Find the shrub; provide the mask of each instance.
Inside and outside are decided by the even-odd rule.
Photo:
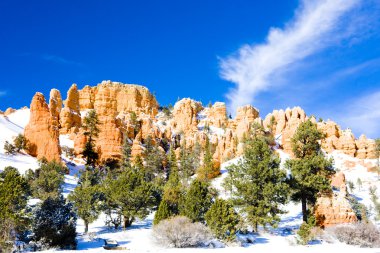
[[[330,229],[332,234],[340,241],[346,243],[350,245],[356,245],[362,247],[368,247],[373,248],[380,247],[380,232],[378,228],[374,224],[361,222],[354,225],[341,225]]]
[[[198,221],[203,223],[205,214],[211,206],[212,202],[212,195],[209,189],[209,183],[200,181],[195,178],[191,184],[189,189],[183,201],[183,209],[181,213],[189,218],[194,222]]]
[[[210,228],[213,233],[217,238],[222,240],[231,241],[235,239],[235,236],[239,222],[239,216],[236,212],[233,207],[229,202],[222,199],[217,199],[213,205],[210,208],[206,214],[205,217],[207,224]]]
[[[195,247],[205,245],[207,241],[211,240],[210,232],[206,226],[198,222],[192,223],[190,219],[186,217],[182,216],[178,216],[162,221],[157,225],[153,227],[153,235],[158,243],[164,246],[169,247],[181,248],[190,247]]]
[[[314,216],[309,216],[307,222],[303,222],[300,227],[300,228],[297,233],[297,243],[303,245],[307,245],[310,241],[315,239],[315,230],[316,221]]]
[[[27,150],[28,146],[28,142],[24,135],[23,134],[19,134],[14,140],[14,145],[16,149],[16,152],[20,152],[22,150]]]
[[[5,154],[10,155],[14,155],[16,152],[16,147],[12,144],[7,141],[6,140],[4,146]]]
[[[76,237],[76,216],[72,209],[72,204],[68,203],[68,204],[65,203],[65,199],[61,196],[57,198],[47,198],[39,207],[36,211],[34,216],[33,223],[33,231],[35,236],[35,240],[40,242],[50,247],[58,247],[62,249],[75,249],[77,244],[75,237]]]

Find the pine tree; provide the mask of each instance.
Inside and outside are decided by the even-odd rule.
[[[85,228],[85,233],[87,233],[89,224],[96,220],[99,216],[100,212],[100,205],[101,193],[98,184],[94,184],[91,179],[89,175],[91,172],[88,170],[82,174],[82,178],[80,183],[68,197],[68,198],[73,204],[79,217],[84,220]]]
[[[210,207],[212,203],[212,199],[213,197],[209,190],[209,183],[200,181],[196,179],[191,183],[189,190],[184,198],[182,209],[180,213],[190,218],[194,222],[203,222],[205,214]]]
[[[212,155],[211,150],[211,146],[209,140],[207,136],[204,151],[205,149],[204,155],[203,164],[198,170],[198,179],[202,180],[203,181],[208,181],[220,175],[220,170],[219,166],[215,166]]]
[[[318,193],[332,190],[331,189],[330,182],[330,177],[335,173],[332,164],[332,160],[326,159],[321,151],[320,143],[319,142],[324,136],[310,120],[301,123],[292,139],[292,149],[295,156],[295,159],[288,160],[285,165],[291,171],[290,184],[291,189],[293,190],[292,199],[296,201],[301,201],[302,205],[303,220],[307,223],[308,213],[307,204],[314,206],[316,199]]]
[[[154,224],[158,224],[162,219],[165,219],[171,216],[178,215],[179,213],[179,209],[182,196],[182,186],[179,178],[178,171],[177,167],[173,167],[170,172],[168,180],[164,187],[162,199],[159,206],[158,210],[155,215]]]
[[[36,170],[35,175],[35,179],[32,183],[32,189],[35,196],[43,200],[47,199],[49,197],[57,198],[61,194],[62,190],[61,186],[63,185],[64,181],[64,174],[67,170],[59,163],[54,161],[46,163],[42,162],[41,161],[40,168]]]
[[[3,249],[6,253],[12,245],[9,245],[8,242],[15,240],[15,233],[18,233],[27,222],[25,219],[25,211],[29,189],[27,182],[18,172],[16,168],[10,167],[5,167],[4,171],[0,172],[0,229],[0,252]]]
[[[96,166],[95,165],[99,157],[98,153],[95,150],[95,141],[94,139],[99,136],[98,135],[100,131],[98,126],[99,122],[96,111],[91,109],[83,120],[82,128],[84,129],[84,134],[87,138],[87,142],[86,142],[84,150],[83,149],[82,154],[86,161],[86,165],[92,166]]]
[[[180,168],[179,172],[181,177],[184,184],[188,185],[188,180],[189,182],[190,177],[194,175],[196,170],[199,166],[200,146],[197,142],[192,150],[186,147],[186,142],[185,138],[181,146],[180,159]]]
[[[286,172],[280,169],[280,159],[274,153],[269,146],[265,138],[260,135],[254,138],[246,141],[243,158],[236,164],[232,165],[228,168],[229,173],[225,181],[225,185],[231,192],[232,198],[235,204],[239,206],[250,224],[257,230],[258,225],[268,225],[276,226],[280,219],[278,215],[284,213],[279,206],[287,202],[287,198],[288,186],[286,182]]]
[[[130,226],[136,217],[143,219],[147,216],[154,202],[153,194],[152,183],[145,181],[143,173],[135,167],[127,168],[120,173],[117,178],[108,177],[104,183],[103,189],[106,199],[113,203],[117,207],[117,211],[123,218],[123,225],[124,229]]]
[[[4,148],[5,154],[8,155],[12,155],[16,154],[16,147],[12,144],[7,141],[5,141]]]
[[[176,155],[172,146],[170,146],[169,153],[167,158],[168,160],[168,164],[169,170],[167,172],[168,175],[170,175],[170,173],[173,169],[174,172],[174,170],[178,172],[178,165]]]
[[[221,240],[229,241],[233,241],[236,237],[237,227],[240,221],[240,217],[234,209],[233,205],[229,202],[225,200],[221,199],[216,199],[216,201],[212,204],[210,208],[205,215],[206,223],[216,237]]]
[[[28,142],[26,138],[25,138],[23,134],[18,134],[16,138],[14,140],[14,145],[16,149],[16,152],[20,152],[22,150],[26,150],[28,146]]]
[[[70,203],[65,204],[65,200],[62,195],[57,198],[53,198],[49,197],[45,200],[43,202],[35,212],[33,223],[33,229],[34,237],[36,241],[41,241],[47,244],[52,247],[59,247],[62,249],[75,249],[77,244],[76,239],[76,216],[72,209],[72,204]]]
[[[164,159],[163,155],[162,154],[157,145],[154,144],[152,138],[148,136],[145,141],[145,148],[143,156],[145,159],[144,169],[145,179],[150,182],[151,182],[157,177],[161,175],[164,171],[162,168],[162,163]]]
[[[155,225],[159,224],[159,222],[175,215],[171,210],[171,208],[168,203],[164,200],[162,200],[159,205],[157,212],[156,212],[154,217],[153,224]]]
[[[131,166],[131,143],[129,143],[129,140],[127,136],[126,138],[125,136],[124,141],[122,148],[122,167],[125,167],[130,168]]]

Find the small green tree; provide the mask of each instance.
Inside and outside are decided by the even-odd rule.
[[[183,205],[181,213],[189,218],[194,222],[203,222],[205,214],[210,207],[212,203],[212,199],[213,197],[209,190],[209,183],[201,181],[195,179],[191,184],[189,189],[187,193],[184,198]]]
[[[170,172],[168,180],[164,187],[162,199],[160,203],[157,211],[154,218],[154,224],[158,224],[162,219],[165,219],[171,216],[178,215],[179,213],[180,204],[183,192],[178,173],[177,167],[173,167]]]
[[[168,201],[162,200],[159,205],[157,212],[156,212],[154,217],[153,224],[155,225],[159,224],[160,221],[165,220],[175,215],[172,211],[171,208],[167,202]]]
[[[228,168],[229,173],[225,181],[226,188],[230,190],[234,204],[240,207],[248,221],[257,231],[258,225],[268,225],[276,226],[280,219],[278,215],[285,212],[279,207],[287,202],[289,186],[286,182],[286,175],[285,171],[280,169],[280,159],[274,153],[269,146],[265,138],[261,136],[257,136],[252,139],[248,139],[245,146],[243,158],[236,164],[232,165]]]
[[[83,149],[82,154],[86,161],[86,164],[91,166],[95,166],[96,163],[99,157],[99,156],[95,149],[95,138],[98,137],[100,130],[98,126],[99,122],[97,114],[95,110],[90,110],[83,120],[82,127],[84,130],[84,134],[87,138],[87,139],[84,150]]]
[[[308,213],[307,204],[313,206],[316,200],[317,194],[321,192],[331,192],[330,179],[335,172],[333,168],[333,161],[325,158],[321,150],[320,141],[324,136],[317,128],[317,126],[309,120],[308,120],[303,123],[301,123],[292,139],[292,148],[295,158],[286,161],[285,167],[291,171],[290,186],[293,192],[292,195],[292,199],[296,201],[301,201],[302,205],[303,220],[307,223]]]
[[[131,152],[132,146],[130,142],[129,141],[128,137],[125,137],[124,140],[122,148],[122,167],[126,168],[130,168],[131,166]]]
[[[143,167],[144,169],[145,179],[150,182],[152,182],[156,177],[160,177],[163,173],[164,172],[162,164],[164,159],[164,157],[159,148],[158,145],[155,144],[150,136],[149,136],[144,140],[145,145],[145,149],[143,155],[145,159],[145,163]]]
[[[211,149],[211,145],[208,137],[207,136],[204,149],[204,153],[203,164],[197,171],[198,175],[198,179],[204,181],[208,181],[220,175],[220,168],[214,164]]]
[[[123,218],[123,228],[125,229],[130,226],[136,217],[143,219],[147,216],[154,202],[153,194],[152,183],[145,181],[143,172],[135,167],[131,167],[123,170],[117,178],[108,177],[104,183],[103,189],[106,199],[110,200],[117,207],[117,211]]]
[[[76,249],[77,244],[76,239],[76,222],[77,218],[73,210],[71,203],[66,203],[62,195],[57,198],[53,198],[49,197],[45,200],[42,203],[35,212],[33,220],[33,225],[34,239],[37,241],[42,241],[52,247],[58,247],[62,249]]]
[[[29,189],[27,182],[18,172],[16,168],[10,167],[6,167],[4,171],[0,172],[0,229],[0,251],[4,250],[6,252],[11,250],[10,248],[12,245],[8,243],[15,240],[15,235],[26,225],[27,221],[25,217],[25,211]]]
[[[206,223],[213,233],[218,239],[228,241],[232,241],[235,239],[238,225],[240,220],[240,217],[234,209],[233,205],[229,202],[225,200],[221,199],[216,199],[216,201],[212,204],[210,208],[205,215]]]
[[[5,154],[9,155],[13,155],[16,154],[16,147],[12,144],[7,141],[6,140],[4,146]]]
[[[87,174],[92,173],[87,169],[82,175],[81,182],[68,197],[69,201],[73,202],[75,209],[78,216],[83,219],[85,226],[85,233],[89,232],[88,231],[89,224],[96,220],[99,216],[100,212],[100,205],[101,193],[98,184],[92,184],[90,176]]]
[[[59,163],[52,161],[54,162],[42,163],[40,164],[40,168],[36,170],[35,175],[35,179],[32,183],[32,190],[34,195],[39,198],[43,200],[47,199],[49,197],[55,198],[59,197],[62,191],[61,187],[64,182],[64,173],[66,172],[66,168]]]
[[[16,152],[20,152],[22,150],[27,150],[28,145],[28,141],[27,140],[23,134],[18,134],[16,138],[14,140],[14,145],[16,149]]]

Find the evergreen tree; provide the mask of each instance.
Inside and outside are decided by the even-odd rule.
[[[232,165],[228,168],[229,172],[225,182],[226,187],[231,191],[232,198],[235,204],[239,206],[250,224],[257,230],[258,225],[268,225],[276,226],[280,219],[278,215],[284,213],[279,206],[287,202],[287,193],[289,188],[286,182],[286,172],[280,169],[280,159],[274,153],[269,146],[265,138],[261,136],[258,136],[246,141],[243,158],[236,164]]]
[[[152,138],[148,136],[145,141],[145,148],[143,156],[145,159],[144,169],[145,179],[150,182],[152,182],[155,178],[161,176],[164,171],[162,168],[162,163],[164,159],[163,155],[159,149],[157,145],[154,144]]]
[[[158,210],[155,215],[154,224],[158,224],[163,218],[168,218],[167,215],[171,216],[180,214],[179,213],[180,202],[182,197],[182,186],[179,178],[178,171],[177,167],[173,167],[170,172],[169,178],[163,189],[163,195]]]
[[[114,204],[117,208],[116,212],[123,217],[123,225],[124,229],[130,226],[136,217],[143,219],[148,215],[154,201],[153,196],[152,184],[145,181],[143,173],[135,167],[124,169],[117,178],[108,177],[104,183],[104,190],[105,198]]]
[[[61,194],[62,190],[61,186],[64,182],[64,173],[68,170],[59,163],[52,161],[54,162],[43,163],[45,162],[40,163],[40,168],[36,170],[35,175],[35,179],[32,183],[33,194],[40,199],[44,200],[50,197],[56,198]]]
[[[292,199],[296,201],[301,201],[302,205],[303,220],[307,223],[308,213],[307,204],[314,206],[318,192],[331,191],[330,180],[331,176],[335,173],[332,164],[332,160],[326,159],[321,151],[320,143],[319,142],[324,136],[309,119],[308,121],[301,123],[292,139],[292,149],[295,156],[295,159],[288,160],[285,165],[291,171],[290,186],[293,191],[292,195]]]
[[[16,147],[12,144],[7,141],[5,141],[4,148],[5,154],[8,155],[12,155],[16,154]]]
[[[85,233],[87,233],[89,224],[96,220],[99,216],[100,212],[100,205],[101,193],[98,185],[93,183],[89,175],[91,172],[88,170],[81,175],[85,179],[80,180],[82,181],[74,190],[68,197],[68,198],[73,204],[79,217],[84,220],[85,228]]]
[[[122,148],[122,167],[130,168],[131,166],[131,142],[130,144],[129,140],[127,136],[124,138],[124,142]]]
[[[8,243],[15,240],[15,233],[17,233],[26,225],[25,214],[25,208],[26,208],[28,192],[29,192],[27,181],[18,173],[17,169],[10,167],[6,167],[4,171],[0,172],[0,229],[0,253],[2,250],[8,251],[12,245],[9,245]]]
[[[168,158],[168,164],[169,170],[167,172],[168,175],[170,175],[170,173],[173,169],[174,172],[174,170],[178,172],[178,165],[176,155],[172,146],[170,146],[168,157],[167,160]]]
[[[51,247],[59,247],[62,249],[75,249],[77,244],[76,239],[76,216],[72,209],[72,204],[70,203],[65,204],[65,200],[62,195],[57,198],[53,198],[49,197],[42,203],[36,211],[34,216],[33,223],[33,228],[34,236],[36,241],[43,241],[41,242],[46,243]]]
[[[20,152],[22,150],[27,150],[28,145],[28,141],[27,140],[24,136],[23,134],[18,134],[16,138],[14,140],[14,145],[16,149],[16,152]]]
[[[184,184],[188,185],[188,180],[189,182],[190,177],[194,175],[197,168],[199,168],[199,167],[200,146],[197,142],[194,146],[193,150],[190,149],[186,147],[186,141],[185,138],[181,146],[180,159],[180,177],[184,180],[182,180]]]
[[[194,222],[203,222],[205,214],[210,207],[212,203],[212,199],[213,197],[209,190],[209,183],[200,181],[196,179],[191,183],[189,190],[184,198],[182,210],[181,213],[189,218]]]
[[[218,239],[227,241],[231,241],[235,239],[235,235],[237,231],[237,227],[240,221],[240,217],[234,209],[233,205],[229,202],[225,200],[221,199],[216,199],[216,201],[212,204],[210,208],[207,212],[205,216],[206,221],[207,225]]]
[[[84,117],[82,127],[84,130],[84,134],[87,138],[87,142],[86,142],[84,150],[83,149],[82,154],[86,161],[86,164],[91,166],[95,166],[96,163],[99,157],[99,156],[95,149],[95,141],[94,139],[99,136],[98,135],[100,131],[98,126],[99,122],[96,111],[94,110],[90,110],[86,116]]]
[[[162,200],[159,205],[157,212],[156,212],[154,217],[153,224],[155,225],[159,224],[159,222],[175,215],[172,211],[171,208],[168,203],[164,200]]]
[[[202,180],[203,181],[208,181],[220,175],[220,170],[219,166],[215,166],[212,155],[210,141],[209,143],[209,139],[207,136],[204,151],[203,165],[198,169],[198,179]]]

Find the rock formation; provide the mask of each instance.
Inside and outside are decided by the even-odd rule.
[[[76,84],[73,84],[70,88],[67,93],[67,98],[64,103],[65,105],[60,114],[61,134],[74,133],[76,133],[79,129],[81,125],[81,118],[79,100],[79,95],[78,91],[77,86]]]
[[[4,116],[7,116],[12,113],[16,111],[16,110],[10,107],[6,109],[4,113]]]
[[[340,189],[342,185],[346,185],[346,183],[345,174],[343,172],[339,172],[335,174],[331,179],[331,186],[337,189]]]
[[[60,156],[61,152],[59,144],[59,133],[58,129],[54,125],[54,121],[44,97],[42,93],[36,93],[33,98],[30,107],[30,117],[28,125],[25,128],[24,134],[29,143],[30,146],[28,151],[30,155],[37,157],[39,159],[45,157],[49,161],[55,160],[60,162]]]
[[[335,225],[339,224],[350,223],[354,223],[358,221],[355,212],[354,212],[348,199],[347,200],[348,195],[346,185],[342,184],[340,188],[340,193],[333,193],[332,196],[323,196],[318,198],[316,203],[315,210],[315,215],[318,225],[322,227],[326,227]]]
[[[199,113],[203,108],[201,103],[188,98],[184,98],[176,103],[173,110],[173,119],[172,123],[173,128],[177,134],[182,133],[186,135],[196,132],[198,129],[198,125],[199,121],[197,117]]]
[[[62,110],[62,99],[59,90],[55,89],[51,89],[50,93],[49,106],[50,113],[52,117],[53,121],[53,125],[58,129],[60,128],[60,121],[59,123],[61,108]]]

